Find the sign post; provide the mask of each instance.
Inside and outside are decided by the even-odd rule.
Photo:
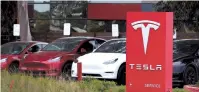
[[[13,27],[13,36],[20,36],[20,24],[14,24]]]
[[[119,29],[117,28],[119,28],[118,24],[112,24],[112,37],[118,37],[119,35]]]
[[[126,72],[126,91],[129,92],[172,92],[172,69],[173,43],[173,13],[171,12],[128,12],[127,15],[127,51]]]
[[[70,35],[70,30],[71,32],[70,28],[71,30],[71,24],[69,23],[64,23],[64,30],[63,35]]]

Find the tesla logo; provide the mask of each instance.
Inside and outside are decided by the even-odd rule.
[[[149,64],[128,64],[130,65],[130,69],[142,70],[149,71],[161,71],[162,69],[162,65],[154,65],[156,66]]]
[[[144,52],[146,55],[148,41],[150,28],[154,28],[152,29],[157,30],[159,28],[160,24],[160,23],[154,21],[146,20],[140,20],[142,21],[138,21],[131,23],[131,24],[136,31],[139,27],[140,29],[141,27],[143,40],[144,48]],[[148,23],[147,24],[145,27],[144,23]]]

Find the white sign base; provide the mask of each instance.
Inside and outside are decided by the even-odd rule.
[[[119,35],[119,31],[118,24],[112,24],[112,36],[114,37],[118,37]]]
[[[13,27],[13,35],[16,36],[20,36],[20,24],[14,24]]]
[[[63,35],[70,35],[70,30],[71,32],[70,28],[71,30],[71,24],[69,23],[64,23],[64,28]]]

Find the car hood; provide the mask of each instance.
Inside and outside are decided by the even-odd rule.
[[[17,55],[13,55],[9,54],[11,55],[7,54],[1,54],[1,59],[5,58],[14,57],[19,56]]]
[[[5,55],[1,54],[1,59],[6,58],[7,58],[12,55]]]
[[[116,59],[117,58],[124,58],[125,59],[126,58],[126,54],[120,53],[90,53],[79,57],[78,60],[78,62],[89,63],[89,64],[96,63],[94,64],[100,63],[101,64],[103,62]]]
[[[59,56],[62,56],[63,54],[67,54],[67,52],[57,51],[41,51],[36,53],[30,54],[26,57],[24,61],[28,61],[26,62],[31,61],[45,61],[50,59],[55,58]]]

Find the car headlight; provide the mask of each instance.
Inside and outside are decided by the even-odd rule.
[[[7,58],[4,58],[0,60],[0,62],[6,62],[7,60]]]
[[[48,62],[56,62],[60,61],[61,57],[55,57],[57,58],[49,59]]]
[[[103,64],[111,64],[115,63],[118,59],[118,58],[115,59],[103,62]]]

